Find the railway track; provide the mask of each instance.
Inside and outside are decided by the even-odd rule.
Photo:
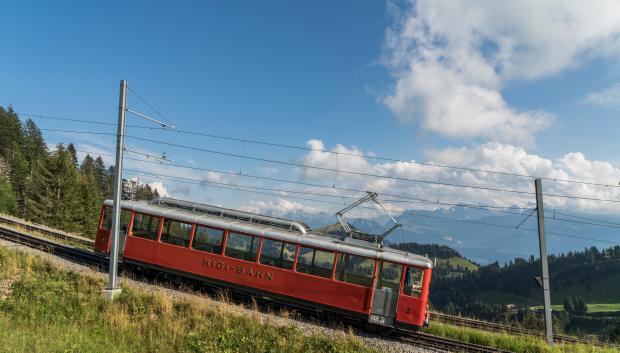
[[[456,352],[479,353],[510,353],[510,351],[469,343],[459,341],[419,332],[413,332],[406,335],[399,336],[399,339],[402,341],[435,349],[440,349],[441,351]]]
[[[0,215],[0,224],[6,224],[10,226],[16,226],[23,229],[40,233],[50,238],[77,243],[92,248],[95,242],[91,239],[79,236],[42,225],[25,221],[21,219],[5,215]]]
[[[537,331],[485,321],[457,316],[448,315],[436,312],[432,312],[431,317],[433,320],[444,323],[478,329],[492,332],[507,333],[513,335],[518,335],[544,337],[544,333]],[[589,340],[576,337],[554,334],[554,341],[558,343],[578,343],[588,345],[594,345],[602,347],[607,347],[620,348],[620,345],[613,344],[594,340]]]
[[[89,266],[94,266],[102,270],[107,270],[109,262],[107,258],[101,255],[65,244],[58,243],[50,240],[26,234],[22,232],[0,225],[0,238],[41,250],[72,261],[81,264]]]

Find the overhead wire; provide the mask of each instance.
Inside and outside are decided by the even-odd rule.
[[[260,176],[245,173],[241,174],[234,172],[190,166],[146,160],[124,157],[126,159],[146,163],[163,165],[192,170],[202,171],[234,176],[256,179],[277,182],[281,182],[305,186],[353,192],[365,193],[366,190],[326,185],[283,179]],[[435,200],[431,200],[411,197],[387,193],[381,193],[382,196],[386,196],[403,200],[389,200],[392,202],[400,202],[421,203],[468,208],[501,210],[504,209],[515,209],[515,207],[511,206],[476,205],[464,203],[457,203],[439,202]],[[84,153],[90,153],[112,157],[114,155],[81,150],[77,151]],[[513,212],[507,212],[514,214],[521,215],[521,213]]]
[[[221,174],[250,178],[275,182],[282,182],[305,186],[361,193],[365,193],[365,190],[351,188],[339,187],[281,179],[253,175],[245,173],[241,174],[233,172],[174,164],[163,161],[154,161],[125,157],[125,159],[141,162],[168,166],[216,173]],[[460,207],[472,209],[477,209],[499,213],[518,215],[523,215],[523,212],[517,212],[503,211],[506,209],[515,209],[515,207],[484,205],[477,205],[462,203],[451,203],[392,194],[386,193],[380,195],[395,198],[384,200],[393,203],[404,203],[421,204],[436,205]],[[546,220],[567,222],[579,224],[590,225],[608,228],[620,228],[620,224],[615,224],[608,222],[610,224],[602,224],[590,222],[584,222],[561,218],[544,217]],[[90,153],[109,156],[112,157],[113,155],[90,151],[78,150],[83,153]],[[526,218],[515,228],[519,228],[533,213],[536,209],[534,207]],[[338,198],[354,198],[356,197],[337,195],[329,195]],[[523,210],[527,213],[527,208],[518,208]],[[578,217],[584,219],[597,220],[584,217]],[[288,191],[292,193],[296,191]],[[563,213],[557,213],[564,215]]]
[[[235,186],[215,184],[208,181],[204,181],[196,182],[180,179],[180,182],[203,185],[206,183],[211,185],[211,187],[247,192],[276,197],[301,200],[320,203],[331,204],[341,206],[339,202],[301,197],[280,194],[254,190],[249,187],[234,185]],[[406,210],[401,212],[401,213],[418,217],[434,219],[471,224],[508,229],[515,231],[537,232],[537,229],[521,228],[515,229],[515,227],[511,226],[467,219],[457,219],[433,215],[424,214],[413,211]],[[548,231],[547,230],[546,234],[563,237],[568,237],[580,239],[620,245],[620,242],[594,238],[585,236]],[[371,207],[361,205],[357,207],[375,210]],[[132,172],[133,175],[139,175],[143,172]],[[391,211],[399,211],[397,210],[391,209]],[[169,177],[171,178],[178,179],[175,177]]]
[[[462,184],[443,182],[385,175],[347,170],[336,169],[330,168],[276,160],[251,156],[247,156],[226,152],[191,146],[161,142],[165,145],[219,155],[237,158],[240,158],[270,163],[318,170],[355,175],[419,183],[447,186],[452,187],[467,188],[488,191],[504,192],[518,194],[535,195],[535,192],[520,190],[508,189]],[[607,199],[577,196],[573,195],[545,194],[546,197],[553,197],[605,202],[620,203],[620,200],[612,199]],[[152,142],[156,143],[159,142],[151,139],[134,136],[126,135],[126,137],[141,141]]]
[[[535,207],[517,226],[514,227],[517,229],[519,229],[521,225],[525,223],[532,215],[537,209]]]
[[[361,172],[344,170],[338,170],[331,168],[308,165],[303,164],[269,159],[251,156],[247,156],[226,152],[172,143],[158,141],[152,139],[129,135],[125,135],[125,138],[130,138],[135,140],[162,144],[180,148],[198,151],[213,154],[237,158],[240,158],[270,163],[298,167],[325,171],[380,178],[428,184],[433,184],[453,187],[468,188],[480,190],[503,192],[521,194],[533,195],[536,193],[521,190],[517,190],[487,187],[471,185],[449,183],[426,180],[392,176]],[[116,136],[116,134],[110,133],[74,130],[41,128],[39,130],[47,131],[68,133],[101,135]],[[620,203],[620,200],[609,200],[609,202],[616,202]],[[553,195],[560,197],[571,197],[563,195]],[[598,201],[606,201],[602,199],[595,199]]]
[[[400,162],[426,166],[467,171],[493,174],[533,179],[538,178],[550,181],[582,184],[587,185],[607,187],[620,188],[620,185],[568,179],[559,179],[555,178],[538,176],[486,169],[482,169],[442,164],[399,159],[387,157],[336,151],[284,144],[250,139],[225,136],[200,132],[177,129],[173,130],[178,134],[185,134],[212,138],[217,139],[249,143],[253,144],[284,148],[301,150],[348,156],[393,162]],[[63,120],[77,122],[110,125],[114,126],[115,124],[105,122],[46,116],[42,115],[20,113],[16,113],[19,115],[48,119]],[[126,127],[147,129],[173,131],[166,128],[135,125],[128,125]]]
[[[449,183],[443,183],[431,181],[397,177],[351,171],[337,170],[336,172],[349,173],[380,178],[384,178],[431,184],[437,184],[447,186],[470,188],[497,191],[517,193],[528,194],[530,195],[535,193],[516,190],[484,187]],[[196,147],[181,145],[178,144],[164,143],[177,147],[193,149],[241,158],[247,158],[266,162],[279,163],[301,167],[317,169],[329,171],[336,171],[331,168],[320,167],[288,162],[265,159],[256,157],[244,156],[234,154],[225,152],[208,150]],[[583,197],[568,195],[551,195],[547,194],[548,197],[558,197],[576,199],[595,201],[612,202],[620,202],[620,200],[615,200]],[[46,129],[42,128],[41,130],[50,131],[74,133],[79,133],[99,135],[114,135],[116,134],[102,132],[84,131],[57,129]],[[558,219],[561,221],[601,226],[605,225],[585,222],[581,222],[565,219]],[[160,142],[151,139],[147,139],[134,136],[126,136],[128,137],[140,140],[154,142]]]
[[[603,220],[595,218],[579,216],[571,214],[564,213],[555,211],[556,214],[574,218],[579,219],[608,224],[613,225],[620,226],[620,223]]]
[[[151,104],[134,90],[129,86],[127,86],[128,90],[132,93],[141,101],[157,114],[159,116],[167,123],[171,125],[170,121]]]

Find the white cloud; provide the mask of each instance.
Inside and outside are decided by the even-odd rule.
[[[590,93],[586,96],[585,101],[593,105],[616,108],[620,106],[620,83],[616,83],[616,84],[612,86],[598,92],[594,92]]]
[[[354,170],[363,172],[369,170],[370,165],[364,156],[363,152],[355,146],[348,148],[340,144],[337,145],[328,152],[324,152],[326,149],[322,141],[314,139],[307,141],[306,145],[312,150],[303,157],[303,164],[308,165],[319,165],[323,168],[338,170]],[[336,183],[340,175],[334,172],[316,169],[304,168],[302,171],[304,177],[313,178],[323,178],[327,180]]]
[[[239,208],[248,212],[267,214],[277,217],[283,217],[289,214],[297,212],[302,212],[308,214],[317,214],[324,211],[321,208],[313,207],[298,202],[294,202],[284,199],[278,199],[274,201],[250,201]]]
[[[162,182],[158,181],[157,181],[147,184],[153,189],[158,191],[159,196],[164,197],[170,196],[167,190],[167,189]]]
[[[434,209],[452,207],[440,203],[504,206],[530,207],[536,203],[532,194],[507,193],[473,188],[464,188],[436,183],[454,184],[516,190],[533,193],[534,189],[533,179],[507,175],[468,170],[452,169],[420,164],[413,161],[374,163],[360,157],[355,157],[354,163],[341,162],[339,166],[341,171],[333,189],[315,188],[307,189],[316,193],[353,196],[351,191],[337,190],[341,188],[375,191],[380,194],[380,198],[390,204],[389,208],[397,212],[403,209]],[[448,148],[427,152],[427,163],[457,166],[473,169],[496,171],[549,178],[543,181],[546,203],[551,206],[585,212],[617,213],[620,205],[612,203],[552,197],[552,194],[604,199],[620,199],[620,188],[616,187],[620,179],[620,170],[607,162],[588,160],[581,152],[569,153],[557,159],[549,159],[527,152],[523,147],[493,142],[472,147]],[[337,155],[324,152],[309,151],[305,158],[315,166],[331,168]],[[332,185],[334,178],[325,172],[308,170],[299,171],[302,177],[318,184]],[[390,194],[431,201],[439,201],[439,203],[416,203],[390,202]],[[370,174],[430,182],[426,183],[348,174],[342,170],[364,171]],[[587,181],[609,185],[609,187],[567,182],[563,180]],[[345,150],[345,146],[339,145],[331,150]],[[323,146],[322,142],[315,140],[315,146]]]
[[[620,1],[604,0],[592,2],[559,0],[545,1],[472,1],[460,0],[447,2],[427,0],[407,1],[408,6],[402,10],[390,2],[389,7],[394,18],[394,25],[387,31],[383,61],[392,72],[397,84],[381,99],[402,121],[420,119],[424,128],[451,138],[480,138],[493,141],[532,144],[534,134],[550,125],[554,118],[553,114],[539,110],[529,111],[510,106],[502,97],[501,90],[509,80],[530,80],[552,75],[577,66],[584,61],[594,57],[608,57],[620,53]]]

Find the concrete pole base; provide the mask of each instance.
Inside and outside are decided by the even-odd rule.
[[[115,288],[113,289],[106,289],[102,290],[102,297],[107,300],[112,301],[122,293],[122,289],[120,288]]]

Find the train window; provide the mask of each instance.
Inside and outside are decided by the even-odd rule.
[[[334,253],[306,247],[300,247],[297,263],[296,271],[299,272],[318,276],[326,278],[331,278],[334,257]]]
[[[221,254],[222,246],[222,242],[224,231],[222,230],[210,228],[202,226],[197,226],[194,239],[192,243],[192,247],[193,249],[217,254]]]
[[[135,213],[134,220],[132,230],[132,236],[139,237],[152,240],[156,240],[158,231],[159,223],[159,218],[154,216],[139,213]]]
[[[288,269],[292,269],[295,255],[296,245],[268,239],[264,239],[262,243],[260,262],[261,264]]]
[[[105,230],[110,230],[112,226],[112,208],[110,207],[105,207],[104,210],[103,218],[101,228]]]
[[[236,233],[229,233],[225,253],[226,256],[240,259],[253,262],[256,261],[257,253],[258,252],[259,238],[252,236]]]
[[[414,297],[420,297],[422,292],[422,285],[424,274],[423,270],[418,268],[407,268],[405,273],[405,277],[403,289],[403,294]]]
[[[112,226],[112,215],[113,217],[112,207],[105,207],[104,212],[102,224],[102,229],[107,230],[111,230]],[[131,211],[121,210],[121,221],[120,228],[121,226],[121,231],[126,232],[131,218]]]
[[[397,294],[399,286],[401,277],[402,269],[403,265],[387,262],[381,262],[380,266],[380,275],[377,284],[377,288],[391,291]]]
[[[336,278],[337,280],[349,283],[368,287],[372,286],[374,268],[375,264],[375,260],[354,255],[346,254],[339,254],[338,257],[336,271]]]
[[[169,219],[165,219],[162,230],[162,234],[160,238],[160,242],[184,247],[188,247],[192,228],[192,224],[185,223],[174,221]]]

